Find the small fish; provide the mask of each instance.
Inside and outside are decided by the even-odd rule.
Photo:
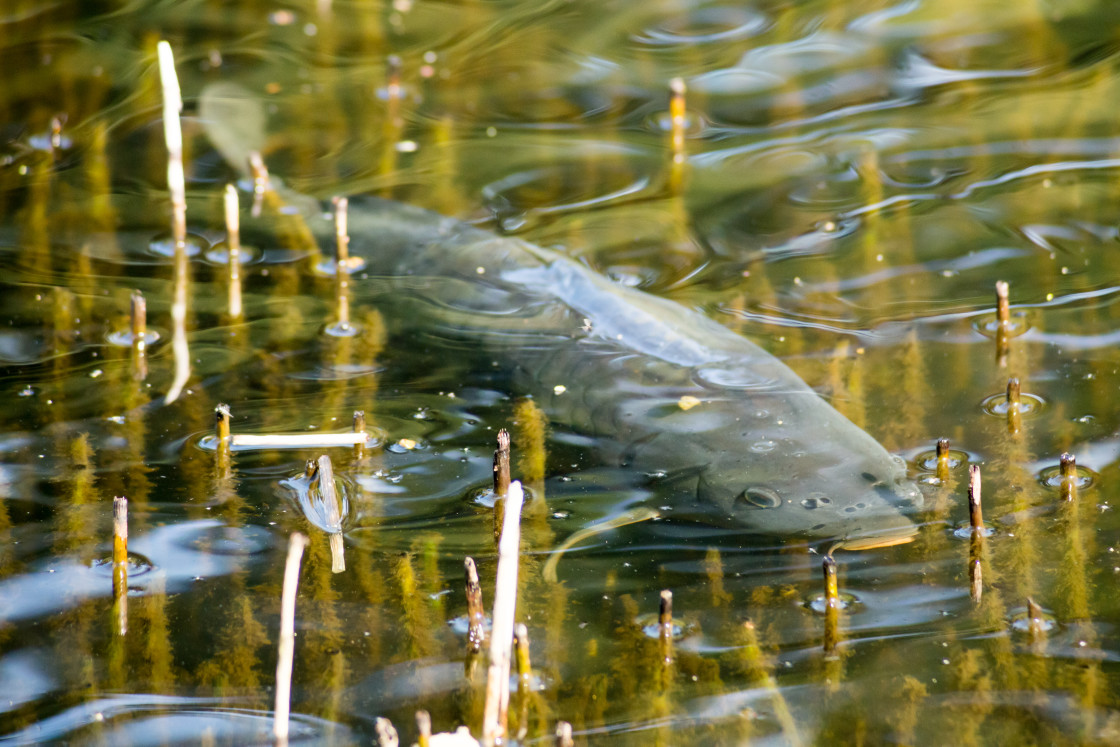
[[[409,204],[364,197],[349,200],[350,251],[366,261],[366,273],[386,285],[400,318],[434,327],[440,334],[475,340],[510,374],[511,394],[533,396],[553,421],[616,445],[618,463],[635,474],[663,474],[663,488],[678,495],[667,514],[774,535],[838,540],[847,546],[863,548],[909,540],[917,529],[903,513],[923,500],[901,461],[827,403],[782,362],[752,342],[699,313],[674,302],[617,284],[557,252],[514,238],[501,236]],[[225,158],[240,169],[263,135],[237,132],[228,123],[262,122],[254,96],[229,83],[204,90],[201,108],[204,123]],[[326,244],[333,239],[333,228],[314,201],[303,209],[309,228]],[[286,203],[306,206],[308,199],[292,196]]]

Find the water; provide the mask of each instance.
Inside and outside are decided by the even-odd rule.
[[[596,521],[672,500],[654,476],[639,481],[603,455],[609,446],[557,424],[549,432],[542,507],[526,516],[520,616],[529,626],[537,678],[531,693],[512,695],[511,728],[520,743],[549,741],[558,718],[572,722],[579,743],[1108,744],[1120,740],[1117,479],[1117,331],[1120,138],[1113,121],[1120,78],[1113,36],[1120,9],[1107,2],[499,3],[98,3],[74,5],[16,0],[0,11],[0,389],[7,403],[0,418],[0,738],[15,742],[239,744],[269,739],[283,558],[291,531],[310,533],[297,610],[293,737],[326,744],[370,743],[376,716],[390,717],[411,741],[415,710],[428,709],[438,730],[481,723],[483,662],[464,667],[462,557],[478,559],[488,605],[495,564],[487,487],[495,432],[515,418],[510,381],[481,365],[472,342],[427,326],[402,335],[376,279],[354,274],[354,335],[333,335],[332,280],[299,237],[245,253],[245,321],[228,319],[222,257],[221,188],[236,177],[203,135],[197,100],[206,84],[236,82],[268,100],[267,165],[294,188],[319,197],[372,191],[568,252],[604,275],[703,311],[782,358],[848,417],[909,463],[926,496],[918,538],[908,545],[836,553],[845,599],[835,653],[825,654],[820,547],[668,520],[631,524],[577,544],[558,564],[559,586],[540,579],[549,550]],[[218,402],[231,404],[234,433],[344,432],[360,408],[384,443],[358,461],[346,448],[329,451],[350,508],[343,519],[347,572],[332,575],[328,535],[308,521],[291,486],[323,450],[236,450],[228,470],[206,444]],[[175,393],[174,260],[163,250],[169,226],[155,41],[171,41],[184,91],[191,261],[185,334],[190,374]],[[128,633],[121,637],[112,589],[111,497],[130,498]],[[970,596],[970,541],[960,538],[968,465],[982,466],[985,523],[993,530],[979,551],[981,599]],[[662,589],[672,589],[681,633],[668,671],[646,630]],[[684,169],[670,166],[668,80],[688,83]],[[152,332],[143,367],[126,345],[131,290],[145,293]],[[1067,450],[1086,471],[1074,503],[1063,503],[1053,469]],[[995,281],[1010,282],[1013,336],[996,339]],[[998,396],[1016,375],[1031,409],[1014,423]],[[939,437],[952,440],[953,468],[940,476],[928,453]],[[1024,624],[1028,596],[1047,614],[1042,637]],[[388,77],[390,53],[400,57],[400,95]]]

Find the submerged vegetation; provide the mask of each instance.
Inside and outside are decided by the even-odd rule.
[[[1110,744],[1120,740],[1116,495],[1120,416],[1116,402],[1120,216],[1117,9],[1105,2],[540,3],[219,2],[76,4],[15,0],[0,15],[0,283],[0,422],[0,738],[16,742],[185,743],[429,741],[464,724],[484,742],[503,729],[515,744]],[[485,303],[449,283],[443,308],[424,308],[371,266],[377,238],[357,232],[361,194],[399,199],[558,251],[616,283],[669,299],[759,342],[906,465],[924,498],[901,541],[818,542],[682,520],[682,475],[632,465],[628,445],[573,422],[548,422],[547,398],[525,399],[495,359],[531,339],[497,325],[479,340]],[[624,395],[617,381],[575,367],[550,389],[555,398]],[[204,91],[250,91],[266,108],[236,108],[225,139],[212,136],[224,100]],[[648,416],[707,415],[702,400],[688,393]],[[525,483],[518,543],[498,539]],[[781,464],[783,444],[755,435],[749,447]],[[307,223],[313,213],[331,213],[328,242]],[[761,513],[773,492],[743,495]]]

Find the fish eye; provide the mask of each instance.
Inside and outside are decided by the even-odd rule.
[[[861,477],[865,480],[871,483],[878,482],[878,478],[872,474],[868,472],[861,473]]]
[[[746,489],[741,495],[739,499],[739,503],[745,503],[750,507],[766,509],[767,508],[776,508],[782,505],[782,499],[773,489],[760,486],[754,486]]]
[[[801,500],[801,505],[807,509],[814,509],[819,507],[828,505],[831,503],[831,499],[822,493],[817,492],[809,495],[805,498]]]

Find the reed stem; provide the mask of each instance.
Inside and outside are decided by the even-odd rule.
[[[365,444],[368,439],[368,434],[366,428],[366,421],[365,412],[361,410],[355,410],[353,417],[353,429],[354,434],[364,436],[363,441],[354,443],[354,456],[356,460],[360,460],[364,457],[365,451]]]
[[[1005,281],[997,281],[995,285],[997,300],[997,322],[1002,327],[1008,327],[1010,323],[1009,291],[1009,284]]]
[[[242,300],[242,293],[240,272],[241,266],[241,254],[239,211],[239,201],[237,191],[234,185],[228,184],[225,189],[224,196],[224,210],[227,235],[228,289],[228,315],[233,320],[239,320],[243,315]]]
[[[176,252],[186,242],[186,220],[185,175],[183,163],[182,131],[179,117],[182,109],[181,92],[174,65],[173,52],[168,42],[160,41],[157,46],[163,101],[163,114],[165,141],[168,152],[167,180],[172,206],[172,236],[176,246]]]
[[[399,739],[397,731],[388,718],[378,717],[375,723],[375,729],[378,741],[378,747],[399,747]]]
[[[499,542],[488,675],[481,742],[486,747],[493,747],[505,738],[509,698],[509,678],[514,620],[516,604],[520,538],[520,516],[524,498],[521,483],[515,480],[510,486],[507,497],[502,531]]]
[[[841,605],[839,595],[837,567],[836,561],[830,556],[825,556],[822,566],[825,586],[825,621],[823,645],[824,653],[830,656],[834,654],[839,640],[839,612]]]
[[[1067,452],[1060,455],[1060,475],[1061,481],[1060,485],[1061,497],[1063,501],[1070,502],[1075,501],[1077,497],[1077,469],[1075,456]]]
[[[969,517],[971,530],[974,533],[983,533],[983,521],[981,497],[981,473],[979,465],[972,465],[969,469],[970,478],[968,492]]]
[[[294,533],[290,539],[285,568],[282,591],[279,650],[276,673],[274,720],[273,734],[280,744],[287,744],[289,729],[289,717],[291,682],[294,653],[294,629],[296,597],[302,556],[308,540],[304,534]]]
[[[494,454],[493,467],[494,489],[495,495],[500,498],[504,498],[507,494],[510,483],[510,435],[506,429],[501,429],[497,436],[497,448]]]
[[[949,479],[950,461],[950,441],[946,438],[942,438],[937,441],[936,448],[936,456],[937,460],[936,469],[936,475],[943,485]]]
[[[473,654],[481,651],[485,638],[485,616],[479,579],[475,562],[473,558],[467,557],[464,562],[466,593],[468,608],[468,648]]]
[[[128,549],[128,498],[119,496],[113,498],[113,591],[117,622],[117,633],[121,636],[126,635],[128,630],[127,597]]]
[[[660,602],[658,624],[659,652],[662,666],[667,666],[672,662],[673,650],[673,612],[672,608],[673,596],[671,590],[661,590],[660,595]]]
[[[147,331],[146,320],[146,301],[140,290],[135,290],[131,293],[130,302],[130,315],[131,341],[134,348],[142,354],[146,346],[146,335]]]
[[[514,642],[516,654],[516,660],[518,675],[518,685],[519,693],[523,695],[529,692],[531,681],[531,673],[530,646],[527,627],[524,623],[518,623],[514,629]]]

